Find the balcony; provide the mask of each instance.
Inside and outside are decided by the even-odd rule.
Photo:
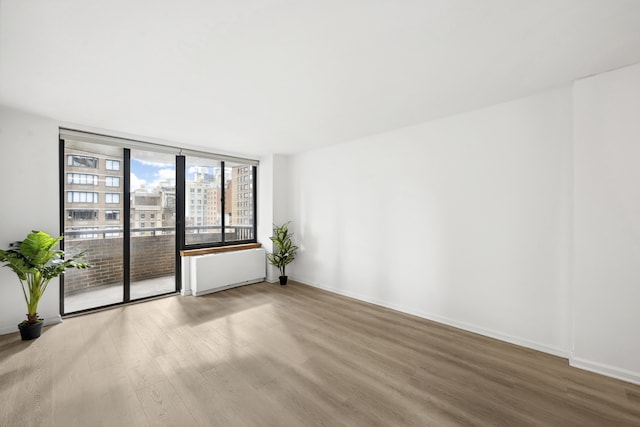
[[[124,267],[124,242],[121,229],[82,229],[65,231],[65,251],[72,253],[84,252],[86,261],[92,265],[91,269],[67,271],[64,278],[65,313],[122,302]],[[175,227],[156,227],[154,228],[136,228],[131,230],[130,249],[130,262],[131,300],[172,292],[175,288]],[[222,226],[194,226],[186,228],[188,244],[222,242]],[[254,235],[252,226],[227,226],[224,241],[235,241],[252,240]]]

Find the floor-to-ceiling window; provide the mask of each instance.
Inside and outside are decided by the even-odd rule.
[[[123,302],[123,272],[124,264],[123,249],[123,226],[126,216],[123,212],[124,195],[123,156],[123,148],[68,140],[64,144],[62,156],[63,174],[63,182],[62,219],[65,249],[72,253],[83,252],[87,261],[94,265],[91,270],[69,270],[64,277],[64,312],[69,313]]]
[[[175,291],[176,223],[176,160],[175,155],[138,150],[130,150],[130,192],[129,221],[131,226],[129,243],[130,271],[130,299],[133,300],[165,293]]]
[[[256,241],[256,161],[183,150],[172,147],[61,129],[60,142],[61,230],[65,237],[63,243],[65,251],[72,253],[83,252],[92,268],[85,270],[70,270],[61,281],[61,314],[69,314],[175,292],[180,289],[180,273],[179,250],[191,248],[226,245]]]

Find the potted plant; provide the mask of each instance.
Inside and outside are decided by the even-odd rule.
[[[27,319],[18,325],[23,340],[35,339],[41,335],[43,319],[38,318],[38,305],[48,285],[53,278],[65,273],[66,269],[71,268],[81,269],[90,267],[90,264],[78,261],[83,257],[82,253],[65,258],[64,251],[54,249],[63,237],[54,238],[42,231],[32,231],[23,241],[11,243],[8,250],[0,250],[0,262],[5,262],[3,266],[12,269],[16,274],[21,284],[27,308]]]
[[[286,285],[287,281],[287,278],[285,270],[287,265],[295,259],[295,254],[299,246],[292,245],[291,234],[288,229],[289,222],[288,222],[280,226],[274,225],[273,230],[273,236],[269,238],[275,244],[276,249],[273,253],[269,253],[267,256],[269,262],[280,270],[279,280],[281,285]]]

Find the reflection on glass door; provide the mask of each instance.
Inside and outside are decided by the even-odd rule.
[[[175,156],[166,154],[131,150],[130,167],[130,299],[134,300],[176,291],[175,269],[176,249],[175,243],[176,219],[176,175]]]
[[[123,249],[123,190],[124,186],[123,173],[123,152],[121,148],[75,141],[65,141],[63,159],[63,204],[64,244],[65,250],[71,253],[85,252],[85,260],[92,265],[92,269],[82,270],[71,269],[64,275],[63,312],[70,313],[123,302],[123,274],[124,268]]]

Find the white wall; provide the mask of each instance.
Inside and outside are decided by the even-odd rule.
[[[291,269],[291,277],[310,284],[559,355],[568,355],[570,326],[569,303],[570,264],[572,100],[570,86],[536,96],[294,156],[290,159],[291,209],[301,253]]]
[[[273,200],[274,188],[274,162],[273,155],[263,156],[260,160],[260,167],[258,168],[257,187],[257,207],[258,211],[257,224],[257,239],[269,253],[272,251],[272,243],[269,238],[271,234],[274,212]],[[277,275],[274,276],[273,267],[266,261],[266,280],[270,282],[277,280]]]
[[[273,224],[280,224],[289,220],[288,216],[288,159],[286,156],[273,154],[265,156],[260,159],[260,166],[258,169],[258,240],[268,252],[273,252],[273,244],[269,238],[272,234]],[[267,262],[267,281],[272,282],[278,281],[279,274],[278,269],[274,267]]]
[[[640,203],[640,64],[578,81],[574,84],[575,146],[575,213],[574,236],[575,258],[574,281],[575,343],[571,360],[571,364],[640,383]]]
[[[5,249],[9,242],[23,239],[31,229],[39,229],[57,236],[59,232],[58,140],[58,128],[56,122],[0,106],[0,146],[2,150],[0,173],[2,209],[0,211],[0,245]],[[14,273],[7,268],[0,268],[0,334],[17,331],[17,324],[26,318],[26,307],[20,286]],[[59,322],[59,279],[53,279],[39,306],[39,313],[47,323]]]

